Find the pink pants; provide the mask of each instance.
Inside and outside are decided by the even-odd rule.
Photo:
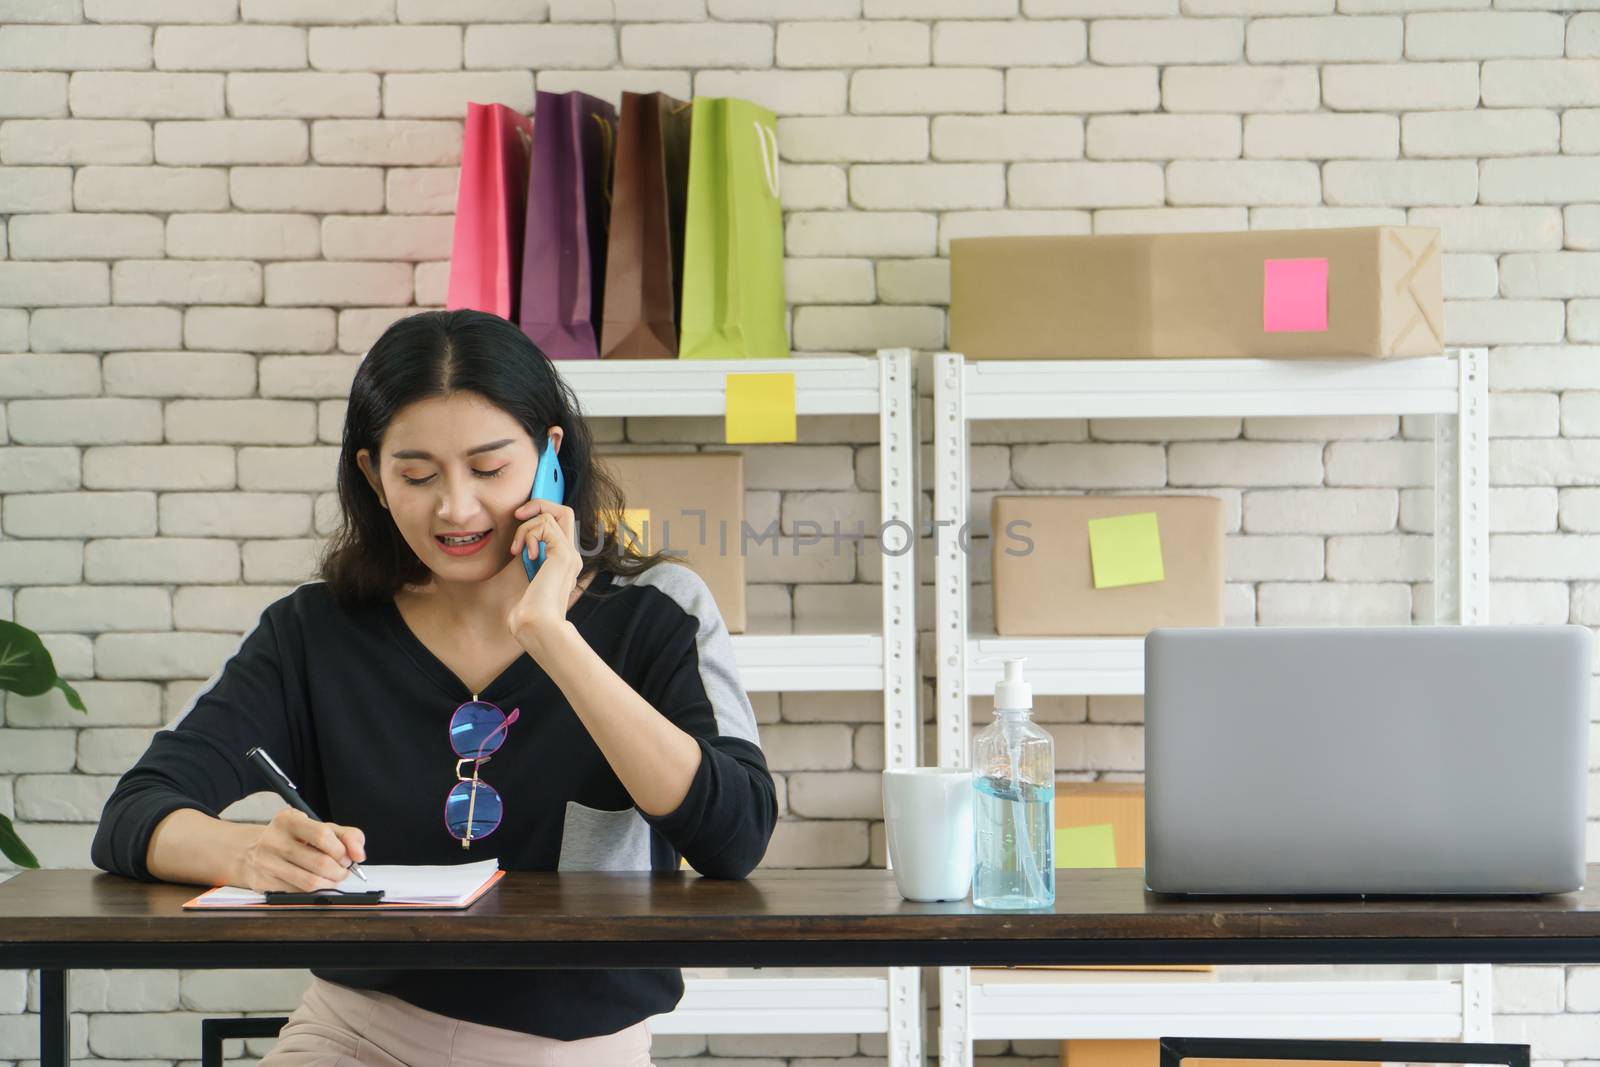
[[[272,1050],[259,1061],[258,1067],[651,1067],[651,1036],[645,1020],[614,1034],[570,1041],[563,1041],[455,1019],[422,1009],[389,994],[350,988],[314,976],[298,1008],[291,1014]]]

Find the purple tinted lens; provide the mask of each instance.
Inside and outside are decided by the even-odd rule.
[[[493,787],[483,781],[459,781],[448,795],[445,810],[445,819],[448,830],[456,839],[466,839],[469,835],[474,840],[488,836],[499,826],[503,811],[501,798]]]
[[[502,729],[506,719],[505,715],[496,705],[483,701],[470,701],[460,706],[452,717],[449,729],[452,747],[458,757],[465,759],[478,759],[494,754],[504,741],[507,732]]]

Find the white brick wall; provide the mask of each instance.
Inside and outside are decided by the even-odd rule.
[[[787,275],[797,352],[944,346],[950,238],[977,234],[1150,232],[1406,222],[1443,228],[1449,340],[1491,345],[1492,605],[1497,620],[1600,624],[1600,18],[1567,0],[345,0],[0,0],[0,611],[40,629],[92,708],[87,720],[52,696],[0,703],[0,801],[50,865],[81,865],[104,792],[225,656],[261,607],[303,580],[332,519],[332,470],[350,377],[364,348],[399,313],[444,301],[464,102],[491,99],[527,111],[535,89],[748,96],[777,111],[785,172]],[[998,491],[1211,491],[1228,503],[1228,620],[1241,624],[1403,622],[1430,616],[1432,466],[1426,425],[1398,419],[982,423],[973,432],[974,533],[987,545],[987,501]],[[805,523],[874,519],[877,453],[872,420],[803,418],[800,446],[747,449],[748,517],[783,524],[779,555],[751,558],[751,611],[818,625],[868,625],[882,568],[870,545],[838,555],[804,543]],[[882,863],[882,730],[873,700],[854,694],[755,695],[784,817],[767,862],[798,867]],[[292,1008],[305,974],[111,972],[75,976],[75,1054],[191,1063],[198,1013]],[[1540,1066],[1590,1064],[1600,1037],[1600,967],[1497,969],[1497,1039],[1530,1041]],[[1040,701],[1067,773],[1124,780],[1143,775],[1138,700]],[[883,1057],[881,1037],[660,1039],[657,1058],[721,1057],[766,1064]],[[716,420],[598,420],[601,440],[641,448],[716,444]],[[32,1056],[37,985],[0,971],[0,1065]],[[1055,1060],[1050,1042],[981,1042],[985,1063]],[[974,557],[974,615],[990,616],[988,560]],[[919,616],[930,627],[932,585],[923,585]]]

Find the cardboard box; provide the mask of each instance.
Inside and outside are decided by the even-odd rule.
[[[1439,354],[1443,341],[1443,309],[1439,231],[1432,227],[1381,226],[1361,228],[1204,233],[960,238],[950,241],[951,288],[949,348],[971,359],[1390,356]]]
[[[1138,783],[1062,781],[1056,783],[1055,826],[1057,830],[1099,826],[1108,827],[1115,846],[1115,868],[1143,868],[1145,855],[1144,787]],[[1057,851],[1057,868],[1082,866],[1082,864],[1063,862],[1072,858]]]
[[[1136,783],[1058,781],[1056,785],[1055,822],[1059,843],[1062,829],[1107,828],[1114,843],[1114,867],[1143,869],[1145,858],[1145,831],[1144,786]],[[1081,971],[1116,970],[1156,972],[1172,971],[1213,973],[1216,966],[1208,964],[1176,965],[1062,966],[1042,969]],[[1080,866],[1071,853],[1058,846],[1056,853],[1057,868]]]
[[[1061,1067],[1160,1067],[1159,1042],[1152,1040],[1108,1040],[1089,1039],[1061,1041]],[[1200,1058],[1184,1059],[1183,1067],[1374,1067],[1369,1062],[1339,1060],[1315,1061],[1270,1059]]]
[[[1113,635],[1141,636],[1156,627],[1202,627],[1223,625],[1224,557],[1224,503],[1218,498],[1203,496],[1129,497],[1127,496],[996,496],[991,504],[995,632],[1002,636]],[[1090,521],[1155,513],[1163,575],[1159,582],[1096,588],[1090,541]]]
[[[639,537],[641,549],[651,552],[667,549],[677,553],[706,582],[731,633],[742,633],[746,624],[745,569],[741,532],[744,516],[743,454],[737,452],[708,453],[621,453],[600,457],[624,493],[625,525]],[[585,543],[592,543],[592,536],[585,533]]]
[[[1062,840],[1059,831],[1082,828],[1107,828],[1114,843],[1114,866],[1121,868],[1143,868],[1145,855],[1144,786],[1139,783],[1057,781],[1055,787],[1055,825],[1058,843]],[[1122,965],[1035,965],[1010,969],[1033,977],[1015,979],[1039,981],[1038,971],[1071,972],[1074,981],[1123,980],[1139,981],[1139,975],[1117,975],[1116,979],[1098,978],[1082,972],[1145,972],[1151,980],[1166,980],[1169,976],[1149,972],[1188,972],[1178,977],[1206,981],[1214,976],[1215,966],[1210,964],[1146,965]],[[1080,867],[1073,854],[1057,845],[1056,863],[1057,869]]]

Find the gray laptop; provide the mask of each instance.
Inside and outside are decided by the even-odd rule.
[[[1176,629],[1151,631],[1145,642],[1146,880],[1154,891],[1195,894],[1529,894],[1573,891],[1583,887],[1592,652],[1590,631],[1580,626],[1418,626],[1410,627]]]

